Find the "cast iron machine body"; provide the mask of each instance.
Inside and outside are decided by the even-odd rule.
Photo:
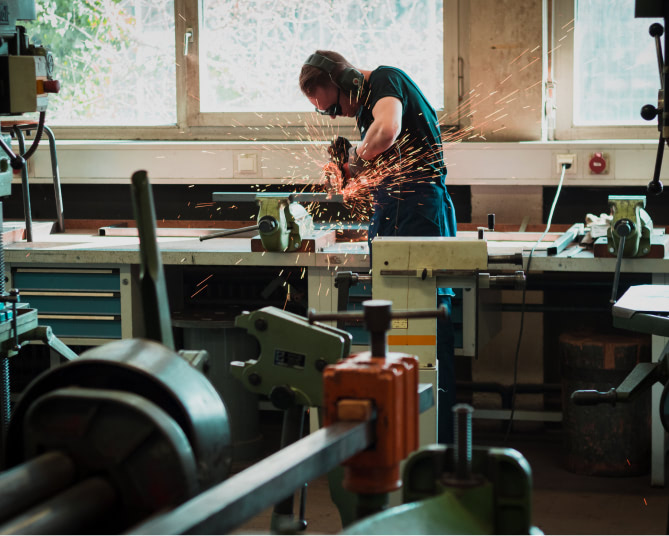
[[[35,0],[18,0],[0,5],[0,110],[0,116],[20,115],[29,112],[40,112],[40,118],[37,135],[29,150],[16,155],[11,148],[11,137],[0,132],[0,197],[10,195],[13,170],[26,170],[26,160],[31,157],[38,145],[44,125],[44,119],[48,101],[48,93],[59,92],[59,82],[53,79],[53,58],[47,49],[30,43],[24,27],[17,24],[20,20],[35,20]],[[19,289],[15,289],[5,292],[5,274],[3,237],[4,229],[2,207],[0,203],[0,414],[3,430],[8,426],[10,411],[10,391],[9,358],[17,355],[23,343],[36,340],[46,343],[68,360],[77,355],[54,336],[50,328],[38,325],[37,310],[21,302]],[[30,194],[24,189],[24,208]]]

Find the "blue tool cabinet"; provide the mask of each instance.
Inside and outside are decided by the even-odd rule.
[[[39,325],[49,325],[57,337],[64,339],[99,339],[103,342],[110,339],[118,339],[122,337],[121,308],[121,276],[119,268],[99,268],[94,269],[11,267],[11,286],[20,290],[21,300],[38,309]]]

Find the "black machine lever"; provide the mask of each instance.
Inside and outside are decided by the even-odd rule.
[[[648,183],[647,190],[649,194],[658,195],[663,191],[663,185],[660,179],[664,148],[667,137],[665,134],[665,128],[669,128],[669,112],[665,111],[664,100],[664,93],[665,89],[669,84],[669,73],[665,70],[661,43],[660,38],[664,33],[664,29],[662,25],[658,23],[654,23],[649,27],[649,32],[655,41],[660,80],[660,88],[657,108],[650,104],[642,107],[641,112],[642,118],[649,121],[657,117],[658,119],[659,140],[654,171],[652,180]],[[669,4],[665,3],[664,10],[665,26],[669,16]],[[667,34],[665,37],[665,51],[669,43]]]

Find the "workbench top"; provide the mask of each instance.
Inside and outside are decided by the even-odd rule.
[[[212,229],[192,229],[194,236],[158,236],[158,242],[164,264],[175,265],[321,266],[360,270],[369,268],[369,254],[367,241],[338,242],[315,252],[251,252],[251,236],[226,237],[200,241],[198,236],[210,233]],[[61,264],[77,263],[94,264],[139,264],[139,240],[137,236],[100,236],[98,229],[86,230],[77,229],[63,233],[51,233],[52,223],[33,223],[33,242],[26,242],[21,236],[23,228],[21,222],[4,222],[5,261],[9,263],[38,263]],[[505,255],[523,252],[523,269],[527,269],[528,260],[532,271],[614,272],[615,258],[594,258],[592,250],[573,244],[557,255],[548,256],[542,247],[537,247],[529,262],[530,253],[541,233],[506,233],[486,232],[489,255]],[[669,272],[669,257],[662,259],[635,258],[622,260],[622,272],[650,273]],[[510,264],[490,267],[496,270],[516,270],[521,268]],[[457,234],[462,238],[476,238],[476,232],[466,231]],[[545,236],[545,242],[549,242],[560,233]]]

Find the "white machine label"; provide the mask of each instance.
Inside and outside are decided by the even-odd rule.
[[[395,318],[391,320],[391,328],[394,329],[408,329],[408,319],[406,318]]]
[[[276,365],[288,367],[293,368],[298,368],[303,369],[305,365],[306,359],[305,355],[279,349],[276,349],[274,355],[274,364]]]

